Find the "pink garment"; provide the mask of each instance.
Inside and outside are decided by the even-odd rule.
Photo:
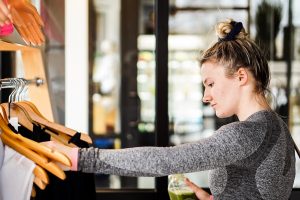
[[[208,200],[213,200],[213,195],[210,195],[210,199]]]
[[[13,24],[11,23],[7,25],[8,24],[6,24],[2,26],[0,26],[0,36],[6,36],[12,33],[14,29]],[[4,0],[4,3],[7,4],[7,0]]]
[[[6,36],[12,33],[14,29],[13,24],[11,23],[7,25],[0,26],[0,36]]]

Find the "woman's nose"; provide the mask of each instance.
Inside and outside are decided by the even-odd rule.
[[[207,94],[208,93],[204,91],[204,94],[202,100],[204,103],[209,103],[211,100],[211,96]]]
[[[204,104],[205,103],[209,103],[209,99],[208,98],[204,96],[202,100]]]

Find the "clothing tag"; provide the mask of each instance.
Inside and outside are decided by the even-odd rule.
[[[16,129],[17,132],[18,130],[18,126],[20,126],[18,123],[18,117],[12,117],[9,119],[9,123]]]

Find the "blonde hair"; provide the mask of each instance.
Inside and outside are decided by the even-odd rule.
[[[252,74],[256,81],[255,92],[263,94],[268,91],[268,88],[270,80],[270,75],[268,63],[262,52],[258,46],[254,41],[250,39],[248,34],[240,22],[236,22],[231,19],[227,20],[228,21],[218,23],[215,28],[219,41],[215,43],[205,51],[200,59],[200,63],[201,65],[206,62],[214,62],[222,65],[226,68],[225,72],[227,77],[232,77],[237,70],[242,67],[248,69]]]

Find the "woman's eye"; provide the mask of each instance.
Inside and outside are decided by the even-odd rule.
[[[209,82],[208,87],[212,87],[214,84],[215,83],[210,83]]]

